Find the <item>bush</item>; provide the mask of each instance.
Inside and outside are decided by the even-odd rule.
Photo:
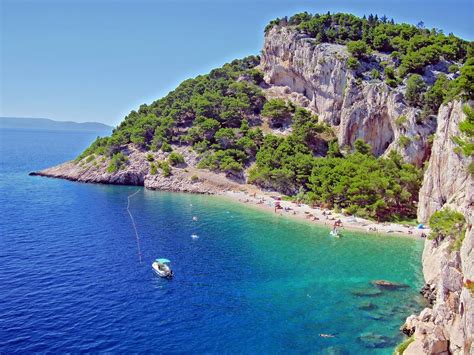
[[[114,173],[124,168],[125,168],[126,165],[128,161],[128,157],[123,154],[122,152],[118,152],[113,155],[110,162],[108,167],[107,170],[108,173]]]
[[[411,143],[411,139],[409,137],[405,136],[400,136],[399,139],[400,145],[405,148]]]
[[[191,182],[195,182],[199,181],[199,177],[196,175],[192,175],[191,178]]]
[[[371,78],[374,79],[380,79],[380,73],[377,69],[373,69],[371,72]]]
[[[146,155],[146,158],[148,162],[152,162],[154,161],[154,157],[153,154],[149,153]]]
[[[171,153],[168,158],[168,162],[173,166],[177,166],[176,165],[185,163],[185,161],[183,155],[179,153],[175,152],[171,152]]]
[[[415,340],[413,336],[406,339],[396,347],[394,354],[397,355],[403,355],[404,352],[413,341]]]
[[[172,150],[172,149],[171,145],[167,142],[163,142],[160,149],[164,152],[171,152]]]
[[[410,105],[417,106],[421,107],[423,102],[423,94],[426,88],[426,84],[421,76],[422,75],[414,74],[408,78],[407,82],[407,86],[405,94],[405,99]]]
[[[466,105],[462,108],[466,117],[464,120],[459,123],[459,129],[461,133],[460,137],[456,136],[452,137],[453,141],[458,145],[458,150],[467,157],[474,155],[474,109],[469,106],[470,105]]]
[[[87,157],[86,162],[87,163],[89,163],[95,160],[95,155],[91,155]]]
[[[172,170],[168,162],[166,161],[161,161],[159,165],[159,166],[162,170],[163,176],[168,177],[171,175],[172,171]]]
[[[150,168],[149,173],[152,175],[156,175],[158,171],[157,168],[157,167],[154,163],[150,163]]]
[[[271,99],[264,104],[262,112],[261,111],[262,116],[269,118],[271,126],[276,127],[280,127],[284,125],[290,118],[291,114],[294,110],[294,107],[286,102],[282,99]]]
[[[359,62],[358,59],[352,56],[348,58],[347,63],[348,68],[353,70],[357,70],[359,66]]]
[[[347,43],[347,48],[350,54],[356,58],[361,58],[365,56],[370,53],[370,49],[367,44],[367,43],[362,40],[357,40],[359,41],[352,41]]]
[[[399,116],[395,121],[395,124],[400,127],[405,125],[406,124],[408,120],[406,116],[404,115]]]
[[[448,69],[449,72],[451,73],[455,73],[459,70],[459,66],[454,64],[452,65],[450,65]]]
[[[429,239],[437,239],[442,240],[447,237],[451,237],[457,239],[463,237],[465,230],[465,219],[462,213],[447,208],[442,210],[436,211],[431,217],[429,221],[429,225],[431,229]]]

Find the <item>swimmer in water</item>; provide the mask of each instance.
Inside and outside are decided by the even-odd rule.
[[[322,333],[318,335],[321,337],[326,338],[333,338],[336,336],[332,334],[326,334]]]

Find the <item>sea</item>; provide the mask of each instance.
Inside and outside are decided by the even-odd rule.
[[[114,186],[79,183],[57,179],[28,176],[30,172],[73,159],[101,132],[47,131],[1,129],[0,134],[0,353],[61,352],[260,354],[298,353],[327,354],[392,354],[395,345],[404,338],[398,329],[408,315],[425,307],[419,291],[423,283],[421,268],[422,241],[404,237],[372,235],[347,231],[338,239],[332,238],[326,228],[260,211],[220,197],[152,191],[137,186]],[[156,258],[168,258],[175,276],[170,280],[157,277],[150,266]],[[395,290],[380,290],[370,282],[379,279],[402,283],[408,287]],[[137,237],[127,210],[128,198],[131,194],[129,209],[136,223]]]

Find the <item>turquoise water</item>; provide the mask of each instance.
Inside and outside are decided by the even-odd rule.
[[[331,239],[327,229],[282,218],[216,197],[156,192],[140,188],[83,184],[60,180],[26,176],[27,172],[72,158],[88,144],[94,135],[53,132],[2,131],[0,150],[0,263],[0,352],[93,351],[244,353],[307,353],[390,354],[395,343],[401,339],[398,329],[406,316],[422,307],[418,289],[422,286],[421,263],[422,242],[407,238],[367,235],[346,231],[341,239]],[[176,277],[170,281],[155,277],[150,266],[155,257],[170,258]],[[373,295],[375,289],[369,282],[376,279],[386,279],[407,284],[410,288]],[[126,209],[127,196],[138,190],[130,203],[140,237],[138,246]],[[384,336],[383,341],[369,344],[358,337],[368,333]],[[334,338],[319,337],[321,333],[334,334]]]

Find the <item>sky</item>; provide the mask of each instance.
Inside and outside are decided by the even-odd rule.
[[[428,28],[435,27],[469,40],[474,40],[474,0],[431,1],[387,0],[332,0],[309,1],[287,0],[181,0],[0,0],[0,116],[19,117],[42,117],[60,120],[97,121],[116,126],[128,112],[165,95],[183,80],[201,74],[232,60],[260,52],[263,42],[263,29],[270,20],[304,11],[313,13],[350,12],[360,16],[371,13],[393,17],[396,22],[417,23],[422,20]]]

